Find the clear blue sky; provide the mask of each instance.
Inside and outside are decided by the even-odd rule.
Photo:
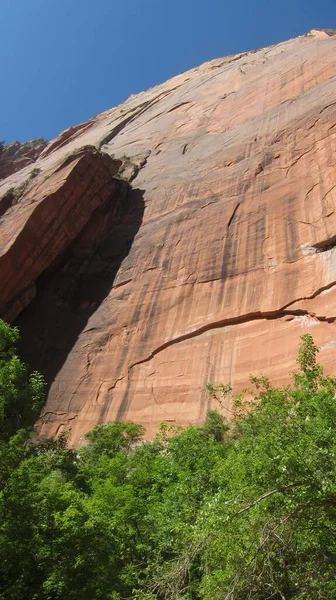
[[[306,32],[313,28],[336,28],[336,0],[75,0],[0,0],[0,139],[8,143],[16,139],[24,141],[37,137],[52,138],[65,128],[80,122],[126,99],[129,95],[150,87],[209,59],[275,43]]]

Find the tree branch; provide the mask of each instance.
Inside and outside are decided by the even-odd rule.
[[[281,493],[284,492],[289,489],[296,487],[309,486],[313,484],[310,482],[297,482],[284,486],[282,486],[266,493],[261,496],[249,505],[246,507],[242,509],[233,515],[232,518],[234,518],[240,515],[249,510],[262,501],[267,498],[277,493]]]
[[[284,518],[281,524],[294,517],[300,511],[312,508],[317,508],[329,506],[336,506],[336,496],[332,496],[323,500],[315,502],[311,502],[304,504],[299,505],[290,513]]]

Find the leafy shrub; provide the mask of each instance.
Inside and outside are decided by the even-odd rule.
[[[252,389],[234,400],[233,418],[230,427],[218,411],[209,410],[203,427],[192,426],[174,433],[166,425],[152,442],[142,442],[143,428],[132,423],[112,423],[97,426],[87,436],[88,444],[77,451],[66,450],[63,438],[59,443],[29,444],[21,430],[8,439],[8,430],[0,446],[0,515],[0,596],[2,600],[17,600],[30,597],[39,600],[120,600],[126,598],[137,600],[297,600],[333,600],[336,596],[335,566],[336,560],[335,514],[336,508],[335,459],[336,379],[325,376],[316,361],[317,349],[311,337],[305,334],[298,354],[299,369],[293,376],[292,385],[275,389],[265,377],[251,377]],[[18,331],[3,324],[0,328],[1,369],[8,369],[14,355]],[[13,378],[20,397],[22,387],[34,411],[35,406],[27,372],[24,380]],[[210,386],[212,395],[219,398],[231,392],[227,386]],[[7,404],[18,401],[12,391],[7,397]]]
[[[36,372],[30,373],[27,367],[16,354],[16,347],[19,337],[18,328],[10,326],[0,319],[0,439],[7,439],[19,429],[32,424],[37,417],[42,407],[44,396],[44,382],[42,376]]]
[[[29,179],[33,179],[36,178],[41,171],[41,169],[39,168],[35,168],[30,172]]]

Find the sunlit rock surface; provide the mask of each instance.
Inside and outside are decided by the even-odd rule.
[[[96,424],[115,419],[130,419],[144,424],[150,438],[161,421],[183,425],[201,422],[211,400],[204,388],[207,382],[231,383],[237,392],[247,385],[249,372],[266,374],[274,384],[284,384],[294,367],[300,334],[310,332],[321,349],[320,358],[328,373],[336,373],[336,39],[333,30],[313,30],[309,34],[271,47],[214,60],[129,99],[121,105],[64,132],[46,146],[33,166],[40,169],[37,177],[0,218],[2,295],[0,301],[3,312],[16,317],[23,334],[22,351],[29,362],[44,372],[51,384],[41,423],[44,436],[71,430],[71,444],[78,444],[84,433]],[[1,182],[0,198],[25,183],[32,167],[27,167]],[[63,208],[60,236],[53,220],[59,217],[59,206]],[[33,204],[38,201],[42,217],[33,219]],[[24,237],[23,245],[17,244],[17,232]],[[225,408],[230,416],[230,399]]]

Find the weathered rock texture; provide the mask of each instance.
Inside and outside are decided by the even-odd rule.
[[[35,295],[37,278],[53,265],[53,261],[62,259],[64,252],[92,218],[94,211],[103,206],[116,192],[116,183],[113,177],[118,171],[121,163],[112,159],[106,154],[101,154],[94,149],[87,149],[69,156],[53,172],[51,181],[47,175],[29,178],[19,190],[23,197],[17,196],[15,190],[11,193],[17,201],[4,214],[2,232],[0,243],[0,270],[1,274],[0,307],[1,314],[11,322],[31,300]]]
[[[43,138],[39,138],[22,144],[17,141],[7,145],[0,144],[0,180],[5,178],[26,166],[31,164],[36,161],[36,160],[48,143]]]
[[[4,282],[1,300],[3,310],[16,313],[27,304],[17,321],[23,331],[23,351],[33,365],[45,372],[51,383],[41,431],[47,436],[70,428],[74,445],[93,425],[113,419],[130,419],[145,424],[149,438],[160,421],[187,424],[201,421],[210,402],[204,386],[208,382],[231,382],[237,392],[247,384],[249,372],[268,374],[274,384],[283,384],[294,367],[300,334],[312,331],[327,372],[336,374],[336,61],[336,38],[333,31],[317,31],[272,47],[211,61],[137,96],[83,124],[63,132],[45,148],[35,164],[41,171],[32,186],[1,217],[1,274]],[[7,178],[0,189],[3,194],[11,187],[18,188],[29,174],[29,167]],[[105,155],[122,160],[119,179],[114,174],[118,164]],[[72,158],[79,148],[90,145],[96,148],[83,150],[80,158]]]

